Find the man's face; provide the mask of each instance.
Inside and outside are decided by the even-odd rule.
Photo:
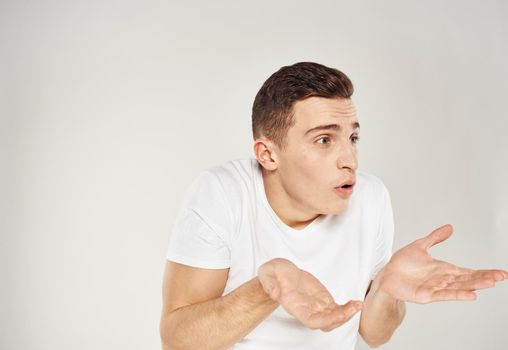
[[[286,138],[287,147],[282,151],[278,151],[278,170],[281,183],[292,202],[300,210],[314,214],[340,214],[346,210],[354,185],[348,189],[336,189],[345,183],[356,182],[355,172],[358,166],[356,142],[359,136],[359,126],[354,105],[350,99],[312,97],[295,103],[293,107],[294,117],[294,124],[288,131]]]

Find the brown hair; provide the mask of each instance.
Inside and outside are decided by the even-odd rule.
[[[252,129],[254,139],[264,136],[273,141],[282,150],[287,144],[285,138],[289,129],[294,123],[292,108],[295,102],[311,97],[340,98],[350,98],[354,91],[352,83],[348,77],[340,71],[317,63],[309,62],[302,62],[283,67],[269,77],[258,92],[255,98],[252,109]]]

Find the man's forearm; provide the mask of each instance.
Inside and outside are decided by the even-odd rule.
[[[371,288],[364,302],[361,316],[359,333],[368,345],[372,347],[377,347],[387,342],[391,337],[396,329],[401,323],[405,315],[405,302],[397,300],[381,290],[380,290],[376,279],[372,284]]]
[[[265,292],[257,277],[255,277],[225,296],[205,302],[182,307],[173,311],[167,315],[163,315],[161,321],[161,337],[164,350],[203,349],[215,350],[228,348],[245,337],[249,333],[276,308],[279,304],[271,299]]]

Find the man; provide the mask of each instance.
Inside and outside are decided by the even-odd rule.
[[[266,81],[255,98],[252,115],[255,159],[235,160],[203,172],[192,184],[176,221],[170,241],[163,286],[163,308],[160,326],[163,349],[353,349],[359,333],[369,346],[376,347],[387,342],[405,315],[405,302],[426,303],[444,300],[474,300],[475,290],[491,287],[498,281],[508,278],[508,272],[501,270],[478,270],[464,269],[432,258],[426,251],[433,245],[447,239],[453,233],[450,225],[443,226],[392,255],[393,217],[388,191],[379,179],[358,170],[356,145],[360,127],[351,98],[353,87],[348,77],[340,71],[316,63],[304,62],[281,68]]]

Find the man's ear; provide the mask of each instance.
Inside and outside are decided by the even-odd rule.
[[[269,171],[273,171],[277,169],[278,162],[278,158],[277,154],[278,150],[277,146],[271,141],[263,137],[262,137],[255,140],[254,143],[253,148],[255,156],[258,161],[263,167],[264,169]]]

